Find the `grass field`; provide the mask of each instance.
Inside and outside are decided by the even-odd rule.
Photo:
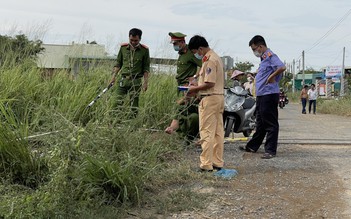
[[[43,78],[40,70],[29,64],[3,67],[0,68],[0,110],[1,114],[0,133],[0,154],[1,158],[0,171],[1,178],[0,189],[0,218],[113,218],[123,217],[128,208],[146,203],[160,202],[159,192],[175,182],[181,183],[181,179],[189,179],[188,175],[179,172],[183,167],[179,158],[184,150],[183,142],[176,136],[170,136],[163,133],[164,129],[174,115],[177,95],[174,76],[163,74],[151,74],[148,91],[141,94],[139,114],[135,119],[130,119],[130,110],[128,106],[121,106],[114,108],[116,100],[115,86],[107,92],[89,109],[85,108],[107,85],[110,79],[110,69],[102,68],[80,73],[74,81],[66,72],[58,72],[50,78]],[[183,192],[176,191],[168,196],[164,196],[159,211],[163,212],[190,206],[189,204],[180,205],[175,203],[184,196]]]

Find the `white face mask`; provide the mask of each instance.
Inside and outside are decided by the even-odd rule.
[[[251,77],[247,77],[247,81],[251,82],[252,80],[252,78]]]
[[[174,50],[176,51],[180,51],[181,49],[179,45],[173,45]]]
[[[204,55],[198,55],[200,54],[196,53],[194,55],[197,59],[202,60],[203,56]]]
[[[253,51],[254,55],[257,57],[261,57],[262,55],[263,54],[257,51]]]

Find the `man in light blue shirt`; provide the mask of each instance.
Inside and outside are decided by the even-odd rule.
[[[272,52],[267,46],[263,36],[257,35],[250,40],[249,44],[255,56],[260,58],[261,62],[255,80],[257,107],[256,112],[257,112],[256,116],[257,124],[256,131],[251,140],[247,143],[246,147],[240,147],[240,149],[249,152],[255,152],[258,150],[264,139],[266,136],[265,149],[265,153],[262,157],[262,159],[269,159],[276,156],[279,130],[278,115],[279,91],[280,93],[279,82],[282,77],[282,75],[286,68],[284,64],[277,55]]]

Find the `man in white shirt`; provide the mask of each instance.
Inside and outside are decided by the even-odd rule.
[[[317,91],[315,88],[315,84],[311,84],[311,88],[308,91],[309,107],[309,113],[311,113],[311,107],[313,104],[313,114],[316,114],[316,100],[318,96],[318,92]]]

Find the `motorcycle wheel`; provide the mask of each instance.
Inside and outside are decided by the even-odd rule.
[[[284,103],[283,102],[279,102],[279,106],[282,110],[284,106]]]
[[[236,119],[231,118],[227,118],[226,120],[225,127],[225,132],[224,137],[229,137],[230,133],[232,132],[235,120]]]
[[[249,130],[247,130],[243,131],[243,135],[246,137],[249,137],[251,135],[252,131],[251,129]]]

